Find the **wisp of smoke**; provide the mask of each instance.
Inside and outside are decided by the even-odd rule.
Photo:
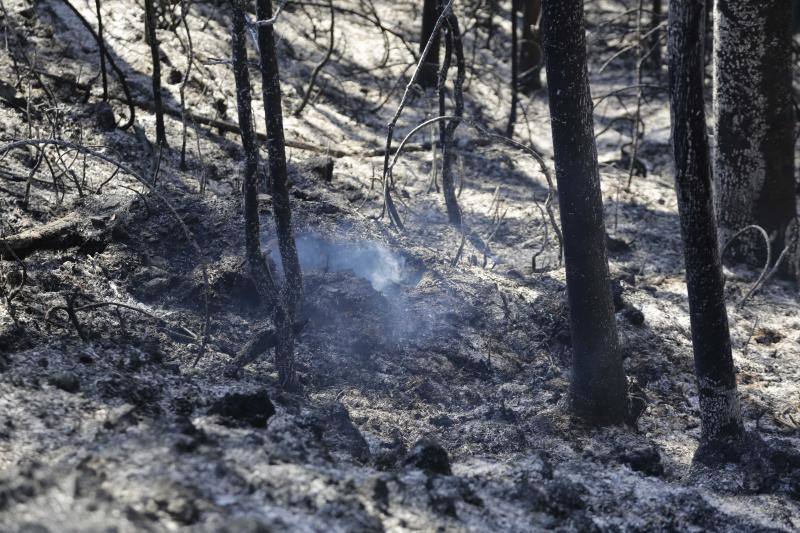
[[[296,242],[301,268],[335,272],[340,271],[350,271],[357,276],[367,280],[375,290],[382,292],[392,289],[404,281],[405,258],[394,253],[387,247],[379,242],[369,241],[332,241],[315,234],[304,234],[296,238]],[[274,246],[269,246],[275,254]]]

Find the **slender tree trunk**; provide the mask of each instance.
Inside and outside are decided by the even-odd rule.
[[[582,0],[542,0],[542,27],[556,171],[563,233],[573,352],[573,365],[571,389],[573,409],[577,415],[595,424],[612,424],[622,422],[627,414],[627,388],[619,349],[612,297],[609,286],[605,229],[587,69],[583,5]]]
[[[792,0],[792,30],[793,34],[797,34],[800,30],[800,0]]]
[[[246,258],[251,276],[263,301],[274,307],[279,304],[276,288],[260,246],[260,225],[257,196],[258,148],[253,124],[251,88],[247,59],[245,15],[243,0],[232,0],[232,50],[233,68],[236,87],[239,128],[245,155],[245,164],[243,186],[243,211],[245,226]]]
[[[98,22],[98,44],[100,59],[101,74],[102,78],[103,98],[104,102],[108,100],[108,88],[106,62],[106,52],[103,31],[103,26],[101,10],[101,0],[95,0],[96,15]]]
[[[267,138],[272,204],[283,270],[285,275],[284,304],[282,311],[277,313],[276,322],[279,338],[276,350],[276,365],[278,369],[281,386],[290,388],[296,386],[296,378],[294,370],[294,338],[293,327],[296,311],[302,296],[302,276],[292,228],[287,176],[287,168],[282,113],[282,100],[273,26],[258,26],[258,37]],[[260,21],[272,18],[272,6],[270,0],[257,0],[257,16]]]
[[[723,279],[713,207],[708,141],[706,129],[703,86],[704,76],[705,4],[703,0],[671,0],[669,14],[669,83],[673,146],[676,174],[676,188],[684,250],[695,368],[699,394],[702,428],[701,445],[696,455],[699,460],[711,459],[719,454],[735,453],[742,440],[743,432],[723,289]]]
[[[662,33],[659,29],[659,26],[662,22],[663,11],[662,6],[662,0],[652,0],[652,12],[650,15],[650,29],[649,27],[650,37],[647,47],[650,54],[647,62],[652,70],[656,73],[661,71],[663,60],[661,50],[661,43]]]
[[[716,144],[713,161],[716,191],[716,210],[723,244],[742,228],[751,225],[761,226],[770,235],[773,262],[794,236],[787,235],[796,215],[794,164],[794,142],[795,124],[792,83],[792,48],[790,4],[784,0],[716,0],[714,22],[714,116],[716,128]],[[747,232],[736,238],[730,249],[734,258],[762,263],[766,260],[766,249],[761,235],[755,232]]]
[[[495,29],[494,18],[498,10],[498,0],[488,0],[487,4],[487,8],[488,12],[486,21],[487,37],[485,44],[485,48],[490,48],[492,39],[494,35]]]
[[[434,37],[434,41],[425,62],[421,66],[418,78],[418,82],[420,86],[426,89],[436,87],[437,83],[437,72],[439,64],[440,31]],[[441,0],[424,0],[422,19],[422,24],[419,49],[421,55],[430,38],[441,10]]]
[[[158,145],[166,145],[166,138],[164,120],[163,104],[161,90],[161,65],[158,41],[156,31],[156,18],[153,0],[145,0],[145,22],[147,39],[149,44],[152,58],[152,78],[154,105],[156,116],[156,140]]]
[[[525,0],[523,8],[521,50],[520,54],[519,73],[520,88],[527,92],[532,92],[542,88],[541,80],[542,54],[540,32],[537,25],[541,9],[541,0]]]
[[[518,18],[517,9],[519,6],[519,0],[512,0],[512,7],[510,12],[511,22],[511,99],[510,113],[505,133],[507,137],[513,137],[514,128],[517,114],[518,96],[518,90],[519,86],[518,82],[519,66],[518,43]]]
[[[446,46],[445,57],[439,77],[439,93],[440,115],[444,115],[445,93],[444,83],[452,54],[455,52],[457,72],[454,82],[454,97],[456,106],[453,114],[457,117],[463,116],[464,103],[463,94],[463,85],[465,77],[465,62],[462,38],[458,21],[455,15],[451,13],[447,19]],[[455,227],[460,229],[462,225],[462,215],[457,199],[452,168],[454,157],[454,150],[453,145],[454,133],[460,122],[459,120],[440,122],[440,135],[442,147],[442,186],[449,222]]]

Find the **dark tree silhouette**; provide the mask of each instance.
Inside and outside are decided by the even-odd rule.
[[[674,0],[670,3],[668,48],[669,60],[669,84],[673,146],[676,174],[676,187],[684,251],[695,367],[699,395],[702,427],[701,445],[696,455],[699,460],[709,459],[723,453],[735,452],[742,441],[743,433],[723,290],[723,280],[712,201],[711,169],[706,128],[703,90],[705,25],[705,2],[696,0]]]
[[[437,81],[437,72],[439,65],[440,31],[433,36],[434,41],[425,62],[421,66],[417,81],[420,86],[426,89],[436,87]],[[424,0],[419,49],[421,55],[431,37],[437,20],[441,11],[441,0]]]
[[[650,19],[650,26],[648,32],[650,35],[647,46],[649,55],[647,62],[651,69],[657,73],[661,70],[663,60],[661,50],[661,45],[662,33],[659,26],[662,22],[663,13],[662,4],[662,0],[652,0]]]
[[[794,248],[792,256],[783,265],[794,265],[798,257],[792,228],[796,215],[794,164],[795,119],[793,101],[792,76],[793,60],[790,4],[784,0],[717,0],[715,4],[714,31],[714,112],[716,131],[716,143],[713,162],[716,191],[716,205],[721,241],[725,243],[740,230],[751,225],[761,226],[771,238],[772,263],[787,244]],[[730,248],[733,257],[763,263],[766,259],[766,248],[759,233],[751,231],[737,236]]]
[[[463,87],[466,72],[462,38],[458,21],[451,9],[447,15],[444,34],[445,38],[445,54],[439,74],[438,84],[439,104],[439,116],[445,116],[445,83],[452,56],[455,55],[457,72],[454,82],[455,117],[462,117],[464,108]],[[440,140],[442,152],[442,186],[449,222],[460,229],[462,222],[462,216],[455,190],[455,182],[452,171],[454,156],[453,139],[454,133],[460,122],[460,120],[440,121]]]
[[[156,31],[156,17],[153,0],[145,0],[145,23],[147,40],[150,47],[152,60],[152,79],[154,106],[156,117],[156,140],[158,145],[166,145],[166,136],[165,132],[163,104],[161,92],[161,64],[159,48]]]
[[[613,304],[609,284],[604,220],[587,69],[583,6],[582,0],[543,0],[542,5],[542,27],[550,106],[556,173],[560,204],[573,351],[573,364],[571,388],[573,409],[577,415],[595,424],[610,424],[622,422],[627,414],[627,385],[619,349]]]
[[[516,122],[517,112],[519,82],[518,78],[519,74],[518,15],[519,0],[512,0],[512,9],[510,10],[511,24],[511,104],[509,117],[505,133],[507,137],[513,137],[514,127]]]
[[[527,92],[535,91],[542,88],[541,79],[541,68],[543,63],[540,32],[537,26],[541,10],[541,0],[523,0],[522,13],[522,37],[520,45],[519,73],[518,73],[520,89]]]
[[[125,96],[127,105],[129,110],[129,115],[128,119],[124,124],[119,126],[123,130],[129,129],[135,123],[135,106],[125,74],[117,65],[112,56],[108,51],[103,39],[93,28],[87,19],[67,0],[62,0],[63,4],[75,15],[84,27],[92,36],[106,60],[118,78]]]
[[[257,185],[258,159],[258,149],[253,124],[251,87],[247,59],[245,13],[243,0],[232,0],[232,58],[237,98],[237,108],[240,133],[245,154],[245,164],[243,186],[243,211],[245,226],[246,258],[248,262],[248,268],[261,298],[273,307],[279,305],[276,288],[260,246],[260,224],[258,212],[258,189]]]
[[[101,10],[101,0],[95,0],[96,15],[98,22],[98,45],[102,80],[103,94],[103,100],[108,101],[108,87],[106,63],[106,57],[105,42],[103,36],[103,26]]]
[[[279,337],[276,353],[276,365],[278,369],[281,386],[290,388],[296,385],[294,367],[294,339],[293,326],[297,308],[302,297],[302,276],[292,228],[283,124],[282,99],[273,27],[269,24],[258,25],[258,40],[262,81],[262,93],[265,113],[272,205],[285,281],[283,293],[283,306],[278,308],[275,321]],[[257,16],[260,22],[271,19],[273,15],[271,0],[257,0]]]

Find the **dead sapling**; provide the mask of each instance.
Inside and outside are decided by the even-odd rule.
[[[124,130],[130,128],[135,123],[135,106],[125,74],[118,66],[109,52],[102,37],[102,32],[99,36],[90,23],[68,0],[62,0],[65,6],[73,13],[92,36],[97,44],[102,55],[116,75],[123,91],[129,112],[129,116],[127,121],[119,127]],[[99,19],[100,13],[98,4],[98,17],[100,26],[102,23]]]
[[[167,142],[164,121],[164,110],[161,87],[161,62],[159,46],[156,29],[157,21],[153,0],[145,0],[145,31],[152,58],[152,75],[153,101],[156,118],[156,143],[164,146]]]
[[[519,68],[518,45],[518,17],[517,12],[519,5],[519,0],[512,0],[512,7],[510,11],[511,23],[511,78],[510,82],[511,94],[511,101],[510,112],[505,132],[507,137],[513,138],[514,128],[516,122],[518,99],[518,72]]]
[[[335,41],[335,11],[332,0],[329,0],[330,14],[329,41],[326,52],[322,59],[316,64],[310,76],[308,86],[301,102],[297,109],[293,113],[294,116],[300,116],[305,107],[308,103],[315,86],[317,77],[322,69],[327,65],[333,53]]]
[[[383,208],[380,217],[387,213],[391,221],[401,232],[404,227],[402,221],[391,197],[392,179],[390,165],[391,151],[394,129],[411,94],[420,77],[425,63],[434,46],[434,42],[438,46],[437,37],[446,20],[446,15],[452,7],[454,0],[450,0],[443,8],[431,31],[431,35],[420,55],[411,78],[406,86],[397,109],[387,126],[387,135],[384,153],[384,162],[382,178],[384,198]]]
[[[276,21],[270,1],[259,0],[257,4],[257,30],[267,135],[273,212],[284,275],[283,287],[278,287],[260,245],[260,224],[258,212],[258,149],[253,125],[251,88],[247,61],[245,0],[231,0],[232,12],[232,55],[237,94],[237,107],[240,131],[245,154],[245,172],[243,185],[246,257],[251,276],[264,303],[271,307],[274,328],[263,328],[242,350],[230,370],[237,371],[264,350],[274,347],[280,387],[288,389],[296,388],[298,384],[294,366],[295,315],[302,296],[302,276],[291,224],[291,213],[289,201],[285,147],[283,132],[280,84],[272,24]]]

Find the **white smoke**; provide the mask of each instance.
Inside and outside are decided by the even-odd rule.
[[[404,281],[405,258],[395,254],[387,247],[381,243],[372,241],[344,241],[328,240],[316,234],[304,234],[296,238],[297,251],[302,270],[312,269],[335,272],[342,271],[350,271],[355,275],[369,281],[374,289],[381,292],[392,289]],[[278,257],[274,246],[270,246],[274,257]]]

